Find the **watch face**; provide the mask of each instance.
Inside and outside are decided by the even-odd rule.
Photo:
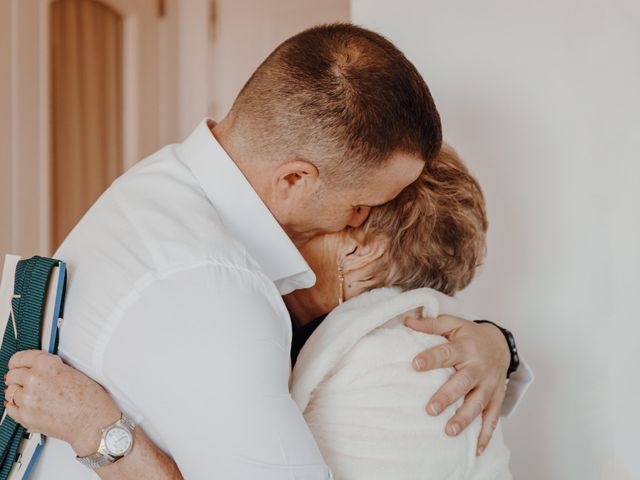
[[[120,427],[112,427],[106,434],[104,438],[106,448],[112,456],[122,456],[128,451],[132,444],[132,437],[130,432],[124,428]]]

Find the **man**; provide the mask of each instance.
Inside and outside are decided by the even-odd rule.
[[[280,295],[313,285],[315,277],[296,249],[315,235],[362,224],[372,207],[388,202],[417,178],[441,147],[440,120],[428,88],[412,64],[390,42],[372,32],[349,25],[331,25],[308,30],[284,42],[258,68],[238,96],[229,114],[218,124],[204,120],[184,143],[165,147],[127,172],[108,189],[72,232],[55,255],[69,263],[70,279],[60,350],[62,358],[106,387],[138,429],[126,422],[113,426],[120,416],[119,410],[108,419],[90,410],[78,412],[86,428],[59,432],[73,447],[51,438],[35,471],[34,478],[94,479],[93,467],[102,478],[160,478],[168,459],[153,448],[152,441],[173,458],[185,479],[327,479],[330,474],[301,415],[289,395],[291,324]],[[451,340],[450,349],[423,354],[414,365],[425,369],[449,362],[460,366],[463,373],[430,404],[432,415],[471,390],[484,392],[456,416],[454,435],[493,400],[491,411],[496,417],[502,403],[504,378],[510,355],[499,329],[456,320],[455,328],[462,340]],[[21,405],[29,402],[28,384],[8,393],[17,406],[10,414],[19,418]],[[119,456],[96,451],[101,441],[123,449]],[[151,457],[157,460],[158,472],[136,467]],[[464,353],[470,343],[480,355]],[[13,368],[38,367],[17,362]],[[459,352],[439,361],[437,355]],[[84,458],[83,465],[75,461],[75,453]],[[490,421],[484,437],[491,437]]]

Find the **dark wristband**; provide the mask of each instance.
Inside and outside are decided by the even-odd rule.
[[[499,329],[504,336],[508,346],[510,353],[510,364],[507,373],[507,378],[509,378],[512,373],[516,372],[520,364],[520,360],[516,345],[515,339],[512,333],[506,329],[501,327],[495,323],[488,320],[475,320],[475,323],[481,324],[483,323],[487,323],[492,325]]]

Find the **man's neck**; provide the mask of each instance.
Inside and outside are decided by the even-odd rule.
[[[318,302],[316,297],[307,291],[311,289],[305,290],[298,290],[283,297],[284,300],[293,322],[298,327],[304,326],[316,318],[328,313],[331,309],[322,304],[322,302]]]
[[[235,141],[234,137],[231,133],[232,117],[227,116],[219,123],[212,126],[211,131],[217,141],[233,161],[265,205],[269,210],[291,240],[298,249],[305,245],[309,240],[308,236],[300,235],[286,224],[282,222],[272,207],[273,203],[272,198],[273,191],[271,183],[271,172],[265,170],[265,164],[264,159],[258,159],[252,158],[253,153],[239,142]]]

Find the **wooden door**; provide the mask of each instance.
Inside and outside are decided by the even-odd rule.
[[[159,114],[161,108],[171,102],[172,94],[165,89],[161,98],[162,82],[168,77],[159,70],[171,64],[161,52],[163,22],[167,23],[165,2],[157,0],[50,0],[49,5],[49,98],[50,202],[49,223],[51,243],[53,252],[82,216],[111,183],[128,167],[166,143],[171,132],[162,121],[167,117]]]
[[[51,236],[54,247],[58,246],[91,205],[123,170],[122,114],[123,108],[123,17],[106,4],[93,0],[56,0],[50,4],[51,132]]]

